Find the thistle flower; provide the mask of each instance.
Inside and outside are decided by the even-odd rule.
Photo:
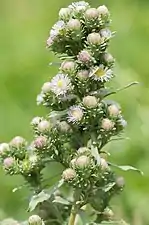
[[[86,167],[90,164],[90,160],[88,156],[84,155],[83,155],[79,157],[78,157],[75,163],[76,166],[80,168],[82,168]]]
[[[5,153],[8,152],[9,152],[10,148],[8,143],[1,143],[0,146],[0,155]]]
[[[109,170],[109,168],[108,164],[104,158],[100,158],[100,166],[103,172],[104,171]]]
[[[26,142],[24,138],[19,136],[17,136],[11,140],[10,145],[11,146],[16,148],[20,148],[26,145]]]
[[[37,126],[42,120],[42,117],[34,117],[31,122],[32,127],[33,126]]]
[[[38,125],[38,131],[42,132],[46,132],[50,130],[51,126],[50,122],[46,120],[42,120]]]
[[[83,103],[85,107],[89,108],[93,108],[97,107],[98,103],[98,99],[94,96],[87,96],[83,98]]]
[[[73,10],[74,13],[83,12],[88,8],[89,8],[89,4],[87,2],[83,1],[78,1],[80,2],[75,2],[68,6],[69,8]]]
[[[68,121],[74,123],[76,123],[82,120],[83,116],[83,111],[81,107],[79,106],[73,106],[69,108],[68,115]]]
[[[104,69],[104,65],[100,65],[99,67],[95,67],[93,70],[92,68],[89,76],[93,78],[93,79],[98,81],[105,82],[109,81],[113,76],[113,73],[111,69],[105,68]]]
[[[107,64],[111,63],[109,64],[114,63],[114,59],[112,55],[109,53],[104,53],[103,55],[103,59]]]
[[[3,164],[5,169],[7,169],[11,168],[14,164],[15,161],[14,158],[10,157],[8,157],[4,159]]]
[[[100,34],[98,33],[94,33],[96,32],[89,34],[87,38],[88,43],[93,45],[97,45],[101,44],[102,39],[101,38]]]
[[[110,39],[112,36],[112,32],[107,28],[103,28],[105,29],[101,29],[100,32],[101,37],[106,39]]]
[[[74,170],[70,168],[69,168],[65,170],[64,169],[62,176],[62,177],[65,181],[69,181],[74,179],[76,176],[76,174],[75,170]]]
[[[39,105],[43,103],[44,101],[44,94],[42,93],[38,95],[37,96],[37,100],[36,98],[37,105]]]
[[[62,121],[58,123],[58,127],[61,132],[66,132],[70,131],[71,128],[69,124],[65,121]]]
[[[82,80],[86,80],[89,76],[89,71],[87,70],[82,70],[77,73],[77,77]]]
[[[29,217],[28,221],[29,225],[43,225],[43,222],[41,218],[37,215],[33,215]]]
[[[67,28],[71,30],[80,30],[81,26],[81,24],[79,20],[77,19],[70,19],[67,24]]]
[[[57,22],[52,28],[50,32],[50,37],[53,41],[57,38],[60,33],[65,27],[65,22],[62,20],[61,20]]]
[[[66,20],[70,17],[72,10],[69,8],[61,8],[59,12],[59,16],[60,20]]]
[[[114,105],[110,105],[108,108],[109,115],[112,117],[116,117],[120,114],[120,110],[119,109],[116,105],[112,104]]]
[[[109,16],[110,14],[108,8],[104,5],[100,6],[97,8],[97,9],[99,13],[99,15],[105,16]]]
[[[98,10],[95,8],[90,8],[86,10],[85,14],[85,18],[90,19],[94,19],[98,18],[99,14]]]
[[[101,129],[102,127],[105,131],[109,131],[113,129],[115,124],[115,123],[107,118],[106,118],[102,120]]]
[[[80,147],[77,151],[78,154],[82,154],[86,153],[90,151],[87,147]]]
[[[70,78],[67,75],[63,74],[58,74],[52,79],[51,84],[51,91],[58,96],[61,95],[63,95],[67,94],[68,91],[72,90],[72,86]]]
[[[116,180],[116,184],[119,188],[123,188],[125,184],[125,181],[123,177],[118,177]]]
[[[44,83],[42,87],[42,91],[43,93],[47,93],[51,91],[51,83],[49,82],[45,82],[47,83]]]
[[[34,140],[33,145],[35,148],[40,149],[44,148],[47,144],[47,138],[44,136],[40,136],[38,137]]]
[[[61,65],[61,70],[65,72],[66,73],[70,73],[74,71],[75,69],[75,62],[71,61],[64,61]]]
[[[82,50],[78,55],[78,60],[83,63],[87,64],[92,60],[92,56],[91,55],[89,52],[90,51],[84,50]]]

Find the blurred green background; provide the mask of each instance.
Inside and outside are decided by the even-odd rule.
[[[111,160],[119,164],[129,164],[137,167],[144,172],[144,177],[131,172],[123,174],[126,180],[126,185],[125,192],[112,202],[116,212],[120,216],[122,216],[133,225],[149,225],[149,215],[148,211],[149,199],[149,73],[149,21],[148,17],[149,13],[149,0],[94,0],[89,1],[93,7],[104,4],[108,6],[111,12],[113,20],[112,29],[118,32],[116,37],[112,40],[110,50],[117,60],[116,71],[117,77],[111,84],[116,87],[122,86],[137,79],[141,84],[112,97],[119,101],[123,109],[123,112],[128,123],[128,127],[126,131],[126,136],[130,137],[130,140],[123,141],[112,143],[107,146],[112,155]],[[26,138],[31,139],[31,133],[29,124],[33,116],[46,114],[46,110],[41,107],[37,107],[35,99],[40,90],[41,86],[48,78],[56,73],[57,69],[47,65],[52,61],[53,55],[46,50],[45,46],[49,31],[52,25],[57,19],[57,14],[60,8],[66,6],[72,2],[69,0],[46,0],[42,1],[36,0],[0,0],[0,142],[6,142],[16,135],[21,135]],[[26,211],[29,193],[26,187],[16,193],[12,193],[12,189],[22,183],[21,177],[12,178],[7,176],[0,170],[0,220],[8,216],[18,219],[24,219],[28,217]]]

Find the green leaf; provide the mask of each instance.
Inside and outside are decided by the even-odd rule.
[[[59,203],[65,205],[70,205],[70,202],[67,200],[59,196],[56,196],[54,200],[53,199],[53,203]]]
[[[38,204],[48,200],[48,199],[52,196],[48,194],[43,191],[41,192],[37,195],[32,196],[31,201],[30,200],[28,211],[30,211],[30,212],[34,210],[37,206]]]
[[[100,158],[101,160],[99,153],[98,152],[98,148],[93,146],[92,144],[91,147],[91,152],[92,156],[96,159],[98,165],[100,165],[100,160],[101,162]]]
[[[136,168],[128,165],[119,166],[111,163],[108,164],[124,171],[134,171],[138,172],[142,175],[144,175],[143,172]]]
[[[30,212],[34,210],[37,206],[38,204],[48,200],[53,195],[56,190],[62,186],[64,182],[62,181],[64,180],[60,180],[57,184],[53,186],[49,189],[45,191],[42,191],[38,194],[33,196],[30,201],[28,211],[30,211]]]

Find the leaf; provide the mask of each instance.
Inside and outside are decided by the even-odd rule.
[[[115,185],[117,183],[114,182],[112,183],[110,183],[104,187],[104,191],[107,192],[111,190]]]
[[[91,152],[92,156],[96,159],[98,165],[100,165],[101,158],[100,157],[99,153],[98,152],[98,148],[93,146],[92,144],[91,147]]]
[[[142,175],[144,175],[143,172],[136,168],[128,165],[119,166],[111,163],[108,164],[124,171],[134,171],[138,172]]]
[[[94,222],[96,218],[96,217],[95,213],[94,213],[90,211],[91,212],[86,212],[86,210],[80,209],[78,213],[79,216],[83,225],[89,224]]]
[[[51,195],[46,193],[43,191],[41,192],[37,195],[35,195],[32,197],[30,202],[29,205],[28,211],[30,212],[34,210],[37,206],[38,204],[48,200],[51,196]]]
[[[67,200],[59,196],[56,196],[54,200],[53,199],[53,203],[59,203],[65,205],[70,205],[70,202]]]
[[[58,188],[60,188],[63,184],[64,183],[63,180],[61,180],[57,183],[58,184],[53,186],[48,190],[45,191],[47,192],[43,191],[42,191],[38,194],[33,196],[30,201],[28,211],[30,211],[30,212],[34,210],[37,206],[38,204],[48,200],[49,198],[50,200],[50,198]]]

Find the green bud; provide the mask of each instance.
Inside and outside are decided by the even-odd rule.
[[[33,215],[29,217],[28,222],[29,225],[43,225],[43,222],[41,218],[37,215]]]

